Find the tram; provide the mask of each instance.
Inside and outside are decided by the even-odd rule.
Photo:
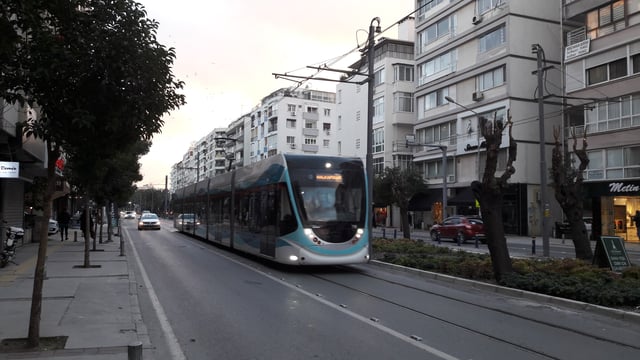
[[[295,265],[330,265],[364,263],[369,261],[369,220],[366,204],[370,204],[364,167],[360,159],[329,156],[279,154],[258,162],[199,182],[178,190],[172,199],[173,213],[194,220],[176,222],[174,226],[180,231],[205,240],[280,263]]]

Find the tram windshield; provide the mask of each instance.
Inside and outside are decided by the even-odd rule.
[[[316,167],[311,164],[296,164],[301,166],[292,168],[289,162],[291,179],[296,197],[297,206],[303,222],[307,225],[334,222],[357,224],[358,227],[363,227],[366,210],[364,206],[366,195],[364,173],[361,163],[348,161],[340,162],[336,161],[328,162]]]

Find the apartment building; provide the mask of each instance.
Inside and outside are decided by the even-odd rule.
[[[279,153],[299,153],[329,155],[334,155],[337,151],[334,121],[336,94],[332,92],[320,91],[307,88],[303,89],[292,89],[282,88],[263,98],[260,104],[254,108],[248,116],[250,125],[246,131],[250,132],[249,158],[245,158],[244,164],[256,162]]]
[[[619,235],[627,241],[638,241],[636,225],[630,218],[640,207],[640,0],[620,0],[616,1],[596,0],[564,0],[563,4],[564,40],[564,68],[568,110],[567,114],[568,134],[572,131],[580,136],[587,133],[589,165],[585,173],[584,186],[587,200],[587,207],[593,217],[592,231],[594,235]]]
[[[517,159],[514,164],[516,171],[509,180],[510,187],[504,195],[504,223],[506,233],[525,235],[539,235],[541,231],[541,215],[540,187],[542,176],[548,176],[548,170],[541,176],[540,142],[543,137],[546,165],[550,168],[554,129],[562,126],[562,106],[546,100],[543,114],[545,133],[540,136],[537,98],[540,91],[549,96],[551,90],[562,96],[561,47],[561,4],[555,0],[528,1],[490,0],[417,0],[415,57],[416,65],[416,104],[415,143],[432,145],[430,147],[412,146],[414,163],[423,174],[431,189],[430,194],[413,203],[414,217],[428,225],[440,220],[441,216],[430,211],[442,200],[442,190],[445,180],[448,191],[448,207],[445,214],[476,214],[481,210],[476,207],[470,188],[471,182],[483,178],[486,156],[486,148],[479,130],[479,117],[483,116],[494,121],[506,122],[507,110],[511,112],[513,124],[513,136],[518,145]],[[534,43],[544,50],[545,66],[549,68],[544,74],[545,89],[537,89],[537,55],[531,51]],[[496,176],[505,170],[509,141],[508,132],[504,131]],[[561,219],[561,211],[549,188],[548,205],[553,221]],[[434,146],[446,146],[447,174],[443,173],[443,152]]]

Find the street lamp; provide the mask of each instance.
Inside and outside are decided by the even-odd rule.
[[[413,146],[422,146],[426,147],[437,148],[441,150],[442,154],[443,185],[442,190],[443,218],[443,221],[447,216],[447,179],[447,145],[425,144],[415,143],[415,135],[410,134],[405,136],[406,142],[406,147]]]
[[[476,152],[477,164],[478,180],[482,180],[481,177],[481,170],[480,151],[481,146],[482,148],[482,143],[480,140],[481,135],[480,130],[480,124],[482,120],[480,119],[484,117],[472,109],[466,106],[459,103],[449,96],[445,96],[445,100],[458,106],[472,113],[477,116],[478,120],[476,127],[477,135],[477,145]]]

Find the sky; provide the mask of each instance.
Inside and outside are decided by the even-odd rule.
[[[170,175],[171,166],[180,161],[190,145],[216,128],[224,128],[257,105],[263,97],[278,89],[295,85],[291,80],[275,79],[274,73],[289,73],[302,76],[311,75],[314,71],[306,66],[319,66],[326,63],[332,68],[345,69],[359,58],[360,53],[356,52],[334,64],[329,62],[350,52],[366,41],[368,28],[373,18],[379,17],[384,37],[397,38],[397,27],[391,26],[414,11],[414,0],[326,0],[315,2],[296,0],[137,0],[147,10],[147,17],[159,23],[157,38],[159,43],[175,49],[176,57],[173,66],[174,77],[185,82],[182,92],[186,98],[186,104],[163,117],[164,125],[161,133],[155,135],[150,152],[141,158],[143,180],[138,183],[138,187],[151,186],[164,189],[165,177]],[[304,83],[313,89],[335,91],[336,83],[316,80]],[[337,78],[340,74],[324,72],[319,76]]]

